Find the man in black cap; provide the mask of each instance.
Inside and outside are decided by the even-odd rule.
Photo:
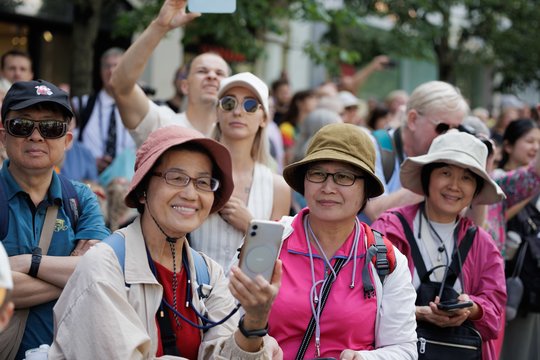
[[[61,160],[74,135],[68,130],[68,124],[73,114],[67,94],[49,82],[39,81],[15,82],[7,93],[1,108],[3,129],[0,129],[0,138],[6,147],[8,159],[4,161],[0,174],[0,239],[6,249],[12,271],[14,285],[12,299],[16,307],[16,312],[8,328],[0,334],[0,359],[23,359],[26,350],[38,347],[42,344],[51,344],[53,339],[53,308],[63,288],[74,269],[81,255],[97,241],[109,235],[96,197],[86,185],[68,180],[55,172],[55,167]],[[16,335],[18,328],[23,338],[19,339]]]

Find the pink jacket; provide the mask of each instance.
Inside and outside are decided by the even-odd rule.
[[[494,341],[497,337],[501,325],[500,320],[505,309],[506,299],[506,290],[504,268],[504,263],[501,255],[491,237],[486,231],[479,227],[471,248],[463,264],[464,293],[468,294],[472,300],[482,308],[483,316],[478,320],[472,322],[483,338],[483,360],[496,360]],[[415,271],[409,244],[406,239],[401,223],[393,211],[400,212],[412,227],[413,220],[419,208],[418,204],[389,210],[384,213],[372,224],[372,228],[380,231],[407,257],[411,274]],[[459,242],[463,238],[467,229],[475,224],[467,218],[459,218]]]

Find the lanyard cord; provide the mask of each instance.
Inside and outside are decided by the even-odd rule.
[[[310,267],[312,279],[312,286],[310,290],[310,304],[313,317],[315,321],[315,337],[316,357],[320,356],[320,318],[322,309],[324,304],[321,305],[322,293],[328,281],[334,281],[338,278],[334,268],[328,259],[318,239],[314,233],[309,221],[309,215],[304,216],[304,230],[306,238],[306,243],[308,248],[310,261]],[[322,258],[325,264],[325,268],[329,268],[332,276],[326,276],[326,270],[324,279],[316,281],[315,278],[315,271],[314,267],[313,254],[309,238],[311,236],[319,251],[322,255]],[[358,248],[360,223],[356,217],[355,220],[355,233],[351,252],[341,267],[345,266],[353,257],[353,273],[350,288],[353,289],[356,270],[357,260],[356,262]],[[317,286],[321,285],[319,292],[317,294]]]

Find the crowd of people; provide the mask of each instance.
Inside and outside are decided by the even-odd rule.
[[[358,99],[359,89],[374,72],[385,70],[392,60],[382,54],[351,76],[294,92],[285,74],[269,86],[252,72],[235,73],[219,53],[201,53],[179,67],[173,76],[174,97],[161,101],[151,98],[138,83],[151,54],[168,32],[192,22],[199,14],[185,12],[185,1],[165,0],[158,15],[128,49],[111,48],[101,55],[101,90],[77,98],[47,80],[34,80],[31,57],[18,49],[4,53],[0,65],[1,124],[0,207],[0,359],[24,359],[28,351],[49,344],[48,359],[152,359],[157,358],[218,359],[511,359],[540,359],[540,246],[537,227],[540,223],[540,132],[535,113],[520,101],[502,101],[498,118],[492,121],[484,109],[472,109],[457,87],[439,80],[421,84],[410,93],[395,89],[382,101]],[[248,276],[238,265],[238,255],[253,219],[277,221],[284,231],[271,279]],[[506,278],[519,278],[524,290],[516,302],[513,287],[506,289]]]

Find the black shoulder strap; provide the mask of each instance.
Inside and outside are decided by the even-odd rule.
[[[400,166],[402,164],[404,160],[404,156],[403,145],[401,137],[401,127],[398,127],[395,131],[393,135],[393,139],[394,141],[395,147],[399,162]]]
[[[298,360],[303,360],[306,351],[314,332],[315,328],[315,320],[313,316],[312,316],[308,325],[295,359]],[[330,273],[330,281],[326,281],[322,290],[322,295],[319,301],[321,301],[320,314],[322,314],[325,305],[332,285],[335,279],[333,273]],[[334,265],[334,269],[336,278],[338,274],[346,261],[346,258],[338,258]]]
[[[79,141],[83,140],[82,139],[82,136],[85,128],[91,115],[96,102],[97,96],[97,94],[93,94],[89,96],[85,106],[84,105],[84,109],[81,105],[79,108],[79,125],[78,123],[79,131]],[[83,101],[80,101],[80,105],[81,103]]]
[[[73,229],[76,233],[77,226],[80,215],[80,209],[78,196],[74,186],[72,182],[67,178],[61,174],[57,174],[61,184],[63,206],[69,218]]]
[[[170,317],[167,310],[161,305],[157,315],[158,323],[160,330],[160,335],[162,344],[163,354],[168,355],[181,356],[176,345],[176,336],[172,327]]]
[[[397,216],[401,223],[404,230],[405,236],[411,248],[411,255],[413,259],[414,265],[417,271],[419,278],[422,280],[427,273],[427,269],[421,255],[415,238],[411,228],[406,220],[402,214],[398,212],[394,211],[393,213]]]
[[[9,210],[6,192],[4,190],[6,186],[5,182],[2,176],[0,176],[0,240],[4,239],[7,235],[8,230]]]
[[[454,252],[447,277],[445,282],[449,285],[452,286],[461,272],[461,264],[465,260],[472,245],[473,240],[477,231],[477,226],[471,226],[467,231],[457,251]],[[412,230],[406,220],[400,212],[392,212],[398,217],[403,227],[407,241],[409,242],[411,249],[411,254],[419,279],[425,279],[425,277],[428,272],[422,257]]]

